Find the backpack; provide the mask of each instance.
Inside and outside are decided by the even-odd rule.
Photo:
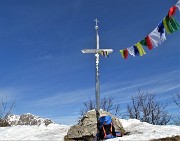
[[[102,139],[108,139],[116,137],[116,134],[115,129],[113,125],[112,120],[110,116],[103,116],[99,118],[99,122],[98,125],[99,123],[98,127],[99,125],[98,131],[99,129],[99,138]]]

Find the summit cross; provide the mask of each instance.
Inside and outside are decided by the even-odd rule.
[[[101,54],[103,52],[109,53],[108,54],[113,52],[113,50],[111,49],[99,49],[99,39],[98,30],[99,28],[97,23],[100,22],[97,19],[97,17],[94,21],[96,22],[95,28],[96,32],[96,49],[85,49],[81,50],[83,54],[84,53],[91,53],[95,54],[95,70],[96,74],[95,72],[96,77],[95,78],[95,89],[96,105],[96,112],[100,113],[99,112],[100,108],[100,88],[99,73],[99,54]]]
[[[99,21],[98,22],[97,18],[94,20],[96,23],[96,26],[99,26],[97,24]]]

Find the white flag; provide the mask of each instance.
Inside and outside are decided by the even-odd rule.
[[[175,6],[177,7],[180,12],[180,0],[178,0],[178,1]]]
[[[151,39],[153,46],[156,47],[160,44],[164,42],[166,39],[165,33],[165,29],[162,23],[160,23],[149,35],[149,36]]]
[[[134,47],[133,46],[128,48],[127,49],[129,53],[130,54],[135,57]]]

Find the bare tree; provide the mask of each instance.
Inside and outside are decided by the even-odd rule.
[[[106,111],[111,113],[112,114],[116,116],[120,116],[120,112],[119,114],[120,109],[120,105],[118,104],[114,104],[113,102],[113,98],[111,97],[105,97],[101,99],[101,101],[100,108]],[[90,110],[92,110],[96,108],[95,101],[91,100],[88,101],[83,103],[83,107],[80,112],[80,115],[81,117],[85,115],[84,114]]]
[[[159,102],[155,99],[155,95],[147,91],[145,92],[140,91],[142,90],[138,90],[137,96],[131,97],[131,101],[132,103],[127,105],[127,109],[128,117],[131,118],[139,119],[140,121],[147,122],[151,124],[158,125],[165,125],[170,121],[171,117],[166,110],[167,104],[164,104]]]
[[[180,114],[177,114],[177,115],[173,117],[173,123],[171,124],[174,124],[178,126],[180,126]]]
[[[180,109],[180,94],[176,94],[176,96],[173,95],[173,101]]]
[[[84,114],[88,112],[90,110],[91,110],[95,109],[96,105],[95,107],[95,101],[90,100],[88,101],[83,103],[83,107],[84,106],[80,111],[80,115],[81,117],[80,118],[84,116]]]
[[[0,101],[0,127],[5,126],[9,126],[9,125],[7,121],[7,117],[11,114],[12,114],[13,109],[15,105],[14,101],[13,103],[9,105],[7,101],[6,102],[4,98],[3,97]]]
[[[174,95],[176,96],[172,95],[173,99],[173,101],[177,106],[179,109],[180,111],[180,94],[179,94]],[[173,117],[174,124],[180,126],[180,114],[179,113],[177,114]]]

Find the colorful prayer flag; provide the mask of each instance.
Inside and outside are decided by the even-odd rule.
[[[137,48],[140,56],[142,56],[146,54],[141,44],[138,42],[136,45]]]
[[[165,29],[163,23],[161,22],[149,35],[149,36],[151,39],[153,46],[156,47],[160,44],[166,40],[165,31]]]
[[[134,56],[135,58],[135,53],[133,45],[132,47],[127,48],[128,51],[130,55]]]
[[[120,50],[120,52],[123,58],[126,59],[128,58],[128,50],[126,49],[122,50]]]
[[[146,54],[146,53],[143,48],[143,46],[147,46],[149,50],[153,49],[153,47],[156,47],[162,43],[166,40],[166,33],[171,34],[178,30],[179,30],[180,26],[177,21],[176,22],[175,16],[177,12],[177,8],[180,12],[180,0],[178,0],[178,2],[173,6],[169,9],[167,16],[163,18],[163,19],[153,31],[142,40],[133,46],[126,49],[120,50],[120,52],[123,58],[127,59],[128,53],[134,57],[138,55],[142,56]]]
[[[151,50],[153,49],[153,45],[151,40],[149,36],[146,36],[145,40],[147,45],[148,49]]]

